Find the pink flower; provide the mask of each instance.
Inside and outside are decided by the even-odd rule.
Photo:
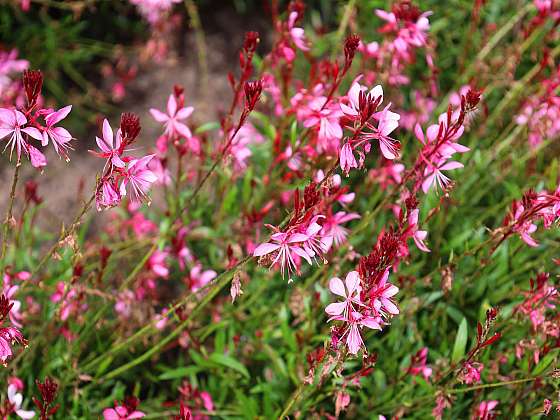
[[[462,168],[465,166],[463,164],[455,161],[446,162],[443,160],[436,164],[430,164],[426,169],[424,174],[425,178],[422,184],[422,189],[426,194],[435,183],[440,189],[444,189],[450,181],[450,178],[443,174],[442,171],[447,170],[452,170]]]
[[[337,247],[344,243],[348,234],[348,230],[341,225],[352,220],[359,219],[360,215],[356,213],[347,213],[343,211],[339,211],[333,215],[332,214],[328,214],[323,223],[322,234],[326,236],[332,236],[334,243]]]
[[[428,349],[429,348],[425,347],[420,350],[413,356],[411,358],[411,363],[407,371],[410,375],[416,376],[421,374],[425,380],[428,380],[432,374],[432,370],[427,364],[427,359]]]
[[[64,282],[59,282],[57,285],[57,292],[51,296],[51,301],[55,302],[59,297],[61,302],[60,309],[60,319],[65,322],[71,315],[75,315],[87,309],[87,304],[83,300],[83,295],[75,287],[71,287],[65,294],[65,287]]]
[[[131,0],[129,1],[137,7],[139,12],[151,25],[155,25],[170,12],[174,4],[182,2],[180,0]]]
[[[375,288],[370,291],[370,295],[374,300],[374,309],[378,311],[383,311],[380,313],[385,313],[393,315],[399,314],[399,309],[393,301],[393,297],[399,292],[399,288],[387,282],[389,277],[389,269],[387,269],[382,276]]]
[[[384,160],[383,166],[369,170],[369,175],[375,182],[379,183],[381,188],[384,190],[390,185],[396,184],[400,184],[402,180],[402,174],[405,169],[405,165],[389,160]]]
[[[147,193],[152,184],[158,179],[152,171],[148,169],[148,165],[155,155],[151,154],[139,159],[133,159],[129,162],[127,167],[123,174],[123,180],[120,186],[120,193],[123,198],[126,194],[126,187],[130,184],[131,192],[131,200],[134,202],[139,202],[144,200],[148,200]]]
[[[248,160],[252,153],[248,146],[252,144],[262,142],[264,139],[260,133],[249,122],[240,128],[236,135],[232,140],[230,145],[229,152],[233,158],[234,176],[236,177],[242,174],[247,168],[248,164]],[[232,135],[234,130],[229,133]]]
[[[399,124],[400,115],[389,110],[389,104],[384,110],[378,113],[374,114],[374,118],[378,119],[377,135],[381,151],[384,157],[387,159],[393,160],[399,156],[399,147],[400,149],[399,142],[389,137],[389,134],[397,128]]]
[[[107,178],[102,181],[102,183],[96,195],[96,207],[98,211],[104,210],[118,205],[121,201],[121,197],[116,186],[111,178]]]
[[[480,382],[481,372],[484,366],[480,363],[476,362],[470,363],[468,362],[464,364],[459,377],[462,382],[468,384],[474,384]]]
[[[114,408],[108,408],[103,410],[103,414],[104,420],[129,420],[141,418],[145,417],[145,413],[131,408],[125,405],[119,405],[118,406],[116,402]]]
[[[7,288],[5,284],[4,288],[4,292],[6,296],[9,300],[9,302],[12,306],[9,316],[10,320],[15,327],[20,328],[22,327],[21,321],[23,320],[23,316],[20,312],[21,306],[21,301],[13,299],[14,296],[19,288],[20,287],[16,285],[12,285]]]
[[[165,307],[160,314],[156,314],[154,317],[155,324],[155,328],[161,331],[165,328],[169,320],[167,316],[168,311]]]
[[[50,296],[50,300],[55,303],[60,302],[63,298],[65,294],[65,285],[64,281],[59,281],[56,286],[55,292]]]
[[[335,410],[336,416],[338,419],[339,414],[349,406],[351,400],[350,395],[344,392],[340,391],[341,392],[337,392],[335,403]]]
[[[433,416],[435,420],[442,420],[443,416],[443,411],[447,408],[451,408],[451,403],[450,399],[441,392],[438,392],[436,398],[436,405],[432,411],[432,416]]]
[[[323,257],[324,263],[327,263],[326,259],[322,256],[329,250],[332,245],[333,238],[329,235],[324,235],[322,232],[322,226],[317,222],[322,219],[324,219],[324,215],[315,215],[307,224],[305,230],[301,232],[307,236],[307,238],[302,245],[305,252],[311,258],[318,256]]]
[[[375,317],[365,316],[358,312],[350,312],[347,320],[337,317],[333,319],[346,321],[349,324],[342,337],[346,336],[346,342],[348,350],[351,354],[356,355],[360,349],[365,347],[359,330],[364,327],[372,329],[381,330],[381,326],[379,322]]]
[[[352,271],[347,274],[344,284],[338,277],[330,279],[329,286],[331,292],[344,298],[344,301],[329,304],[324,311],[330,315],[329,321],[334,320],[342,321],[348,324],[340,338],[346,337],[346,342],[349,352],[355,355],[364,345],[360,332],[360,329],[364,327],[381,330],[379,319],[362,314],[357,310],[366,310],[360,299],[361,288],[360,283],[360,277],[358,271]]]
[[[520,219],[525,210],[524,206],[518,202],[514,214],[514,218],[517,222],[514,227],[514,231],[518,233],[526,244],[532,247],[538,247],[538,242],[530,235],[537,231],[537,227],[530,219],[524,220]]]
[[[104,119],[102,133],[103,135],[103,139],[96,137],[97,144],[101,151],[101,153],[93,152],[92,153],[99,157],[107,159],[107,165],[110,161],[111,167],[124,168],[125,164],[121,157],[123,150],[121,150],[121,145],[122,141],[120,129],[117,130],[116,136],[113,135],[113,131],[107,119]]]
[[[50,113],[45,116],[46,127],[42,134],[42,145],[44,146],[48,145],[49,137],[52,142],[54,148],[57,154],[64,156],[65,160],[69,161],[66,151],[69,147],[68,143],[73,139],[71,135],[64,127],[55,127],[55,125],[66,117],[71,112],[72,106],[72,104]]]
[[[166,264],[166,259],[169,254],[167,251],[162,251],[156,250],[150,257],[147,264],[151,271],[158,276],[163,278],[167,278],[169,274],[169,270]]]
[[[14,384],[9,384],[7,393],[9,402],[12,404],[12,411],[19,417],[23,419],[32,419],[35,415],[35,411],[28,411],[21,409],[23,398],[22,394],[17,392],[17,388]]]
[[[132,307],[135,301],[135,296],[133,292],[129,290],[125,290],[117,295],[117,301],[114,308],[117,313],[124,318],[130,317]]]
[[[363,53],[365,57],[372,58],[376,58],[378,55],[380,47],[378,42],[373,42],[365,44],[364,43],[360,41],[359,50]]]
[[[544,399],[543,402],[543,408],[542,413],[546,416],[548,416],[551,410],[552,406],[552,401],[549,399]]]
[[[347,174],[351,168],[364,166],[365,154],[372,150],[370,141],[375,140],[379,141],[381,152],[386,159],[392,160],[399,157],[400,143],[389,135],[399,126],[400,115],[389,110],[390,103],[381,111],[375,112],[383,100],[383,89],[379,84],[367,92],[367,88],[354,81],[348,93],[348,105],[340,103],[341,110],[353,121],[353,127],[347,127],[355,133],[341,149],[339,157],[341,167]],[[354,156],[354,152],[359,153],[359,163]],[[378,121],[377,127],[371,122],[372,118]]]
[[[413,52],[415,48],[425,46],[427,41],[427,33],[430,26],[428,18],[431,14],[431,12],[420,13],[417,18],[409,13],[401,13],[397,5],[393,12],[388,12],[378,9],[375,11],[376,15],[388,23],[381,29],[381,32],[395,32],[395,38],[390,44],[390,50],[395,55],[397,60],[401,59],[410,62],[413,60]]]
[[[168,186],[171,185],[172,180],[169,169],[167,169],[166,164],[162,159],[156,156],[149,163],[148,167],[154,174],[157,178],[157,183]]]
[[[319,141],[325,144],[332,140],[342,138],[343,132],[339,122],[339,119],[342,115],[338,107],[326,105],[327,97],[320,96],[310,101],[308,107],[309,113],[303,122],[304,127],[309,128],[313,127],[318,128],[318,135]]]
[[[483,401],[478,405],[473,414],[471,418],[473,420],[489,420],[494,419],[496,415],[493,410],[500,402],[496,400],[491,400],[489,401]]]
[[[307,51],[310,49],[307,41],[305,37],[304,29],[299,27],[295,27],[295,23],[298,18],[298,11],[294,11],[290,13],[288,20],[288,27],[290,36],[296,47],[303,51]]]
[[[280,264],[282,276],[287,272],[289,276],[292,271],[297,270],[294,255],[305,259],[309,264],[313,264],[310,257],[301,247],[301,244],[308,239],[307,235],[300,233],[292,233],[278,232],[271,235],[272,242],[262,243],[253,251],[253,256],[262,257],[273,253],[273,259],[271,266],[277,263]]]
[[[419,210],[415,209],[410,212],[409,218],[409,227],[411,230],[414,242],[419,249],[425,252],[430,252],[429,248],[425,245],[424,240],[426,239],[428,232],[418,229],[418,222]]]
[[[27,154],[28,152],[27,147],[27,143],[24,139],[22,133],[25,133],[32,136],[36,134],[33,130],[37,130],[29,127],[25,128],[21,128],[28,122],[24,114],[17,110],[13,109],[0,108],[0,139],[2,139],[9,135],[11,135],[4,149],[10,147],[10,158],[11,160],[14,148],[16,149],[17,156],[19,162],[22,150]]]
[[[2,364],[7,365],[7,360],[13,355],[11,346],[17,343],[18,344],[26,346],[27,342],[18,328],[10,326],[0,326],[0,360]],[[14,304],[10,302],[5,295],[0,295],[0,323],[3,323],[9,316]]]
[[[360,278],[357,271],[352,271],[347,274],[344,284],[341,279],[337,277],[331,278],[329,285],[329,289],[334,294],[343,297],[344,301],[329,304],[325,309],[326,313],[334,317],[343,315],[343,319],[348,319],[348,315],[350,311],[354,311],[354,305],[363,306],[360,300],[360,294],[361,290],[360,283]]]
[[[348,141],[341,148],[339,156],[339,160],[340,166],[343,172],[348,176],[349,172],[352,168],[359,168],[358,163],[355,158],[352,147]]]
[[[417,139],[426,147],[435,146],[438,141],[439,134],[444,132],[447,128],[447,118],[446,114],[442,114],[439,118],[439,124],[434,124],[429,126],[426,131],[426,135],[425,137],[420,125],[416,124],[414,128],[414,132]],[[444,144],[440,145],[435,154],[436,156],[448,158],[455,153],[464,153],[470,151],[470,148],[455,142],[461,137],[464,132],[464,126],[461,126]]]
[[[0,327],[0,360],[2,364],[7,365],[7,359],[11,357],[13,353],[11,347],[14,343],[23,344],[25,345],[26,341],[23,336],[19,329],[12,327]]]
[[[41,168],[46,166],[47,164],[47,160],[44,154],[34,147],[30,145],[28,145],[28,149],[30,161],[33,167],[37,168]]]
[[[343,103],[340,104],[341,109],[347,116],[355,118],[359,117],[360,113],[360,92],[367,92],[367,88],[363,86],[356,82],[354,82],[349,90],[347,95],[349,103],[347,105]],[[379,103],[383,102],[383,90],[381,85],[375,85],[368,93],[371,98]]]
[[[209,393],[205,391],[201,391],[200,394],[200,398],[202,399],[203,405],[206,411],[213,411],[214,409],[213,399]]]
[[[187,281],[192,292],[194,292],[205,286],[217,277],[217,273],[212,270],[207,270],[203,271],[200,263],[198,263],[190,270],[190,274]]]
[[[152,108],[150,110],[151,115],[159,122],[164,123],[165,127],[165,134],[169,137],[181,136],[189,139],[192,135],[190,129],[183,123],[180,121],[187,119],[192,113],[194,109],[193,107],[184,107],[180,109],[177,109],[177,102],[175,97],[172,93],[169,97],[167,104],[167,114],[164,113],[156,109]]]

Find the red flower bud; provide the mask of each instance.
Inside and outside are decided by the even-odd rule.
[[[43,78],[42,74],[40,70],[25,70],[23,73],[23,83],[26,94],[27,99],[29,106],[33,106],[36,102],[38,97],[42,90]]]
[[[260,97],[263,87],[262,80],[258,80],[251,82],[246,82],[244,86],[245,95],[246,99],[245,107],[248,111],[252,111]]]

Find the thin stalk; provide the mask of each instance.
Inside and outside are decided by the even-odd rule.
[[[51,258],[56,251],[59,246],[59,243],[66,238],[74,233],[81,222],[83,217],[90,209],[95,199],[95,191],[91,197],[84,205],[80,211],[75,217],[73,222],[68,230],[62,228],[61,232],[57,240],[41,260],[37,266],[35,266],[32,272],[32,276],[36,274]],[[24,283],[25,285],[30,283]]]
[[[6,254],[8,243],[8,237],[10,224],[13,216],[13,206],[15,199],[15,193],[16,187],[19,177],[19,169],[22,163],[18,160],[17,164],[15,169],[11,187],[10,198],[6,215],[4,222],[2,242],[1,248],[0,261],[0,275],[3,273],[5,265]]]

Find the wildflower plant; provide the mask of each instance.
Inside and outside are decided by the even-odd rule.
[[[523,418],[559,411],[558,240],[560,193],[557,147],[559,9],[556,1],[521,2],[516,10],[499,0],[457,6],[453,13],[443,3],[397,0],[385,9],[360,1],[343,4],[335,24],[300,1],[270,3],[270,37],[249,30],[239,46],[237,66],[224,75],[232,92],[216,106],[220,121],[209,121],[187,88],[175,84],[162,103],[151,103],[143,114],[99,112],[95,133],[84,139],[70,133],[66,118],[78,110],[75,104],[47,107],[49,77],[9,51],[0,56],[0,140],[4,145],[3,163],[12,177],[5,201],[1,249],[0,354],[6,386],[0,402],[0,416],[55,418],[297,418],[495,418],[506,415]],[[92,188],[82,186],[73,220],[56,228],[48,223],[40,174],[54,170],[51,155],[73,166],[75,155],[98,160],[97,172],[84,174]],[[175,26],[171,17],[182,5],[182,1],[131,1],[151,27],[150,43]],[[155,139],[142,129],[146,117],[159,128]],[[197,11],[195,2],[185,1],[190,16]]]

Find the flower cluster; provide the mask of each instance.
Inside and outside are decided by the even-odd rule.
[[[305,30],[297,25],[302,20],[304,9],[303,4],[299,2],[293,2],[286,21],[278,20],[276,23],[277,28],[276,29],[281,36],[274,47],[272,54],[275,60],[283,60],[289,63],[293,62],[296,57],[296,51],[299,50],[305,52],[310,51],[310,44],[305,35]]]
[[[355,270],[348,273],[344,283],[337,277],[332,278],[329,283],[329,288],[332,293],[345,299],[336,303],[331,303],[325,308],[325,312],[331,316],[330,320],[344,321],[345,325],[342,331],[337,331],[334,342],[345,339],[348,350],[351,354],[357,354],[364,345],[360,331],[365,327],[371,329],[381,330],[383,325],[386,325],[386,318],[399,313],[398,309],[392,300],[393,296],[397,294],[399,289],[395,286],[387,282],[389,274],[388,268],[377,284],[369,306],[362,302],[362,290],[360,274]]]
[[[23,107],[25,102],[24,98],[24,94],[20,77],[22,72],[28,69],[29,64],[27,60],[18,59],[18,52],[15,48],[9,51],[4,51],[0,50],[0,107],[9,107],[15,104],[19,107]]]
[[[404,85],[410,83],[410,79],[404,72],[406,65],[414,62],[417,49],[428,47],[428,33],[430,26],[428,18],[432,12],[421,12],[410,0],[403,0],[395,2],[390,12],[379,9],[375,11],[376,15],[387,23],[378,30],[386,37],[381,45],[375,42],[363,46],[362,50],[366,56],[377,60],[378,66],[385,65],[389,72],[388,82],[393,85]],[[430,67],[434,68],[433,59],[430,54],[426,52],[426,61]]]
[[[103,414],[104,420],[130,420],[134,419],[143,418],[146,414],[136,409],[140,402],[138,398],[134,397],[128,397],[121,403],[115,401],[114,408],[107,408],[103,410]]]
[[[149,200],[147,193],[151,186],[157,179],[156,175],[147,167],[155,155],[149,154],[138,159],[124,154],[129,151],[127,147],[135,141],[140,131],[140,125],[139,118],[133,114],[122,114],[119,128],[115,134],[106,118],[103,122],[102,138],[96,137],[96,142],[101,152],[89,151],[94,155],[106,160],[102,176],[97,185],[95,198],[98,211],[119,205],[122,199],[128,194],[132,203],[137,203]]]
[[[531,190],[524,194],[521,200],[513,202],[510,210],[504,219],[502,228],[503,232],[502,241],[513,233],[517,233],[526,244],[532,247],[538,246],[538,243],[531,235],[536,232],[537,226],[535,223],[541,220],[545,229],[550,229],[560,218],[560,185],[554,193],[544,191],[537,193]]]
[[[180,406],[181,413],[189,413],[190,417],[185,417],[190,420],[209,420],[209,416],[201,413],[205,412],[209,413],[214,410],[214,402],[211,395],[207,391],[202,391],[187,381],[184,381],[178,389]]]
[[[527,353],[530,363],[538,364],[542,356],[547,354],[552,346],[554,346],[560,334],[560,329],[557,324],[556,317],[556,309],[560,300],[558,290],[551,280],[549,273],[538,273],[536,277],[530,279],[530,285],[529,290],[523,292],[523,301],[515,307],[515,313],[519,314],[520,321],[523,323],[528,322],[531,326],[531,336],[523,338],[515,345],[515,355],[517,359],[522,360]]]
[[[339,158],[340,167],[347,175],[352,168],[362,168],[365,160],[365,154],[372,150],[370,141],[377,140],[382,154],[386,159],[392,160],[399,157],[400,143],[389,135],[398,127],[399,115],[389,110],[390,104],[386,105],[381,111],[376,111],[383,101],[383,89],[379,84],[368,92],[366,87],[354,82],[348,93],[348,104],[340,103],[341,109],[353,125],[348,127],[354,134],[346,140],[340,151]],[[372,119],[377,121],[377,127],[370,123]],[[358,153],[358,160],[354,157],[354,152]]]
[[[340,176],[334,176],[328,183],[322,172],[317,174],[318,183],[313,182],[305,188],[302,199],[298,189],[294,193],[294,211],[287,223],[282,228],[269,225],[267,226],[275,232],[271,235],[271,241],[260,244],[253,250],[253,256],[260,257],[259,262],[263,265],[273,266],[278,264],[283,276],[287,274],[289,278],[292,272],[300,273],[301,260],[306,260],[311,266],[313,259],[321,259],[326,263],[326,255],[333,245],[339,246],[345,241],[347,232],[342,224],[358,218],[359,214],[342,211],[334,213],[331,206],[336,202],[348,203],[353,200],[353,195],[346,193],[346,189],[340,187]]]
[[[560,69],[556,69],[554,75],[541,83],[545,93],[529,97],[515,120],[518,125],[527,126],[529,145],[534,148],[538,146],[545,140],[552,140],[556,138],[560,135],[560,97],[557,93],[560,85]]]
[[[27,341],[17,326],[3,326],[6,320],[10,318],[10,314],[15,303],[10,301],[3,293],[0,297],[0,326],[0,351],[0,361],[5,367],[7,364],[7,360],[13,355],[12,346],[16,344],[27,346]]]
[[[71,134],[64,128],[56,125],[70,113],[72,106],[70,105],[57,110],[42,108],[37,104],[42,89],[43,77],[39,71],[26,71],[23,75],[23,85],[26,93],[27,103],[25,107],[19,109],[15,108],[0,108],[0,140],[4,139],[7,142],[3,150],[10,149],[10,161],[15,150],[18,164],[23,154],[28,157],[34,167],[39,168],[46,166],[47,160],[44,154],[32,144],[31,139],[38,140],[44,148],[50,141],[58,155],[69,161],[68,152],[72,138]]]
[[[330,280],[329,287],[332,293],[344,298],[344,301],[328,305],[325,310],[332,317],[328,320],[343,321],[342,326],[332,328],[332,344],[334,348],[338,348],[338,343],[344,339],[350,354],[356,354],[364,345],[360,332],[363,327],[380,330],[386,325],[392,316],[399,314],[399,310],[394,301],[394,297],[400,289],[388,282],[391,267],[399,260],[399,248],[403,238],[397,233],[387,232],[380,235],[376,244],[370,254],[361,258],[358,265],[358,270],[350,272],[346,277],[344,285],[337,277]]]
[[[465,130],[464,122],[471,113],[475,111],[480,100],[481,92],[470,89],[465,94],[460,96],[460,106],[454,110],[450,103],[447,113],[440,115],[438,124],[429,125],[425,135],[419,123],[415,125],[414,132],[416,137],[423,146],[416,161],[413,171],[417,177],[415,191],[421,187],[425,194],[435,185],[444,190],[448,185],[450,180],[442,171],[457,169],[464,167],[462,163],[450,159],[456,153],[465,153],[471,149],[457,142]]]

